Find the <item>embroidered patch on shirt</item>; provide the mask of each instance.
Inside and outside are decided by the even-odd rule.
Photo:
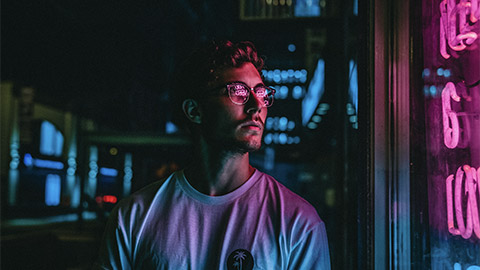
[[[254,266],[254,260],[252,255],[249,251],[242,249],[237,249],[230,254],[227,260],[227,269],[230,270],[252,270]]]

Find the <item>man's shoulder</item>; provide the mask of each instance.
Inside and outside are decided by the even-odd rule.
[[[310,219],[321,222],[316,210],[308,201],[293,191],[288,188],[272,176],[265,173],[263,173],[266,187],[266,191],[269,196],[274,197],[278,204],[280,204],[284,210],[288,215]]]
[[[167,189],[171,183],[173,178],[175,177],[175,173],[172,173],[170,176],[161,180],[153,182],[133,193],[120,201],[116,208],[121,213],[127,213],[132,214],[132,212],[136,212],[137,214],[141,214],[147,211],[158,197],[160,196],[159,194]]]

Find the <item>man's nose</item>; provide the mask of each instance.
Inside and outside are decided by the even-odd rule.
[[[263,98],[262,99],[257,97],[255,93],[251,90],[250,91],[250,95],[249,99],[246,104],[245,103],[247,113],[251,113],[252,114],[257,112],[261,112],[261,110],[265,108]]]

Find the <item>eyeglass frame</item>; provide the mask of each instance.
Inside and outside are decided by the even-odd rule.
[[[231,102],[235,104],[236,105],[243,105],[247,103],[252,93],[257,97],[257,93],[255,89],[261,87],[265,88],[265,90],[270,91],[271,91],[271,95],[272,99],[271,103],[267,106],[263,105],[262,107],[267,107],[267,108],[272,106],[274,101],[274,96],[276,92],[274,88],[267,86],[263,84],[259,84],[253,87],[250,87],[245,83],[241,81],[232,81],[234,82],[229,82],[217,87],[216,87],[206,91],[209,92],[214,92],[220,89],[226,89],[219,95],[225,95],[227,91],[228,92],[228,96]],[[245,88],[249,90],[248,95],[244,102],[243,103],[239,103],[234,101],[231,95],[232,90],[228,87],[235,84],[239,84],[244,86]]]

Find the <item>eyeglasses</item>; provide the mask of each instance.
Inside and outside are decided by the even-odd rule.
[[[225,92],[228,92],[229,97],[232,102],[237,105],[242,105],[247,103],[249,99],[251,92],[253,91],[256,97],[263,101],[263,107],[268,107],[272,106],[274,100],[274,96],[276,92],[276,90],[270,87],[263,85],[258,85],[252,88],[242,82],[232,82],[217,88],[211,90],[213,91],[221,88],[225,89]]]

